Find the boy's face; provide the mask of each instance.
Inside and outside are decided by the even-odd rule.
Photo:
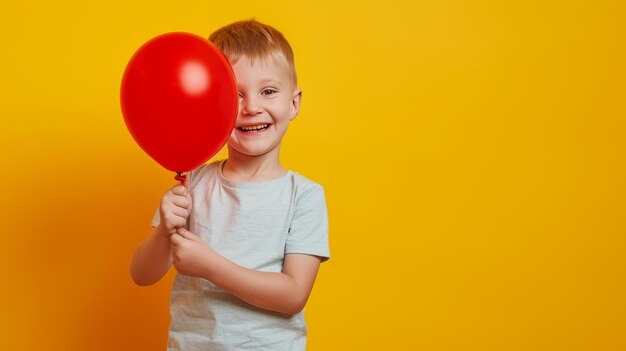
[[[235,152],[249,156],[259,156],[274,153],[278,155],[280,144],[289,124],[298,114],[301,92],[293,86],[286,72],[279,66],[272,63],[258,60],[253,63],[245,56],[241,56],[233,66],[239,93],[239,110],[235,126],[228,141],[229,152]]]

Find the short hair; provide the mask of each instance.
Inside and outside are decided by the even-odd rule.
[[[270,26],[252,19],[232,23],[217,30],[210,35],[209,39],[217,48],[221,50],[229,61],[233,64],[242,56],[246,56],[253,62],[260,60],[278,65],[284,69],[295,88],[297,85],[297,79],[294,61],[294,55],[291,47],[286,39],[281,32]]]

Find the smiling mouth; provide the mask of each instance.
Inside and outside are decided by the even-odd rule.
[[[237,129],[241,131],[246,133],[250,133],[259,132],[269,128],[270,124],[259,124],[261,125],[251,126],[246,126],[238,127]]]

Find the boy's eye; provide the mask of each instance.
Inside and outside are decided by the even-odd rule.
[[[266,89],[262,91],[262,95],[271,95],[277,92],[276,90],[270,89]]]

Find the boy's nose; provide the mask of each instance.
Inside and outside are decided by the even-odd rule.
[[[262,112],[262,108],[260,104],[254,98],[246,97],[241,100],[242,107],[241,105],[240,108],[243,115],[254,115],[258,114]]]

